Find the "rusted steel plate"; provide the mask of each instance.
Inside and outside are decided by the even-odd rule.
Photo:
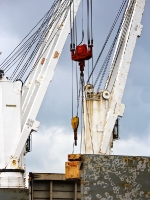
[[[103,200],[143,200],[150,200],[150,157],[140,157],[118,156],[113,156],[91,155],[82,155],[83,163],[81,173],[82,178],[81,185],[81,200],[94,200],[98,199]]]
[[[65,180],[65,174],[61,174],[51,173],[34,173],[30,172],[29,174],[29,178],[32,180]]]
[[[30,173],[29,176],[29,192],[30,190],[29,200],[38,200],[36,199],[43,200],[54,200],[52,199],[59,200],[63,199],[66,200],[77,200],[81,199],[80,196],[80,182],[73,179],[74,180],[66,180],[65,178],[65,174],[61,174],[37,173]]]
[[[29,200],[29,190],[27,189],[20,189],[16,188],[12,189],[5,189],[7,188],[3,189],[1,187],[0,192],[0,200]]]

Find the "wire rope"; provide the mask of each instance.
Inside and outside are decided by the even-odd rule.
[[[88,45],[90,44],[90,37],[89,24],[89,14],[90,16],[89,9],[90,9],[89,6],[89,0],[87,0],[87,33]]]
[[[73,117],[73,100],[74,96],[73,91],[73,60],[72,63],[72,119]]]
[[[33,68],[34,69],[36,65],[39,61],[44,53],[45,53],[51,42],[49,42],[48,45],[46,44],[45,45],[43,48],[44,49],[45,48],[44,52],[41,51],[41,53],[35,63],[31,71],[30,70],[30,74],[32,70],[33,72]],[[62,13],[66,10],[66,6],[64,9],[64,10],[59,13],[59,15],[58,15],[54,18],[52,23],[57,20],[58,20],[50,36],[49,35],[49,39],[53,33],[53,31],[54,31],[56,26],[58,25],[58,21],[59,21],[62,15]],[[53,40],[56,35],[58,31],[54,34],[54,35],[51,41]],[[65,19],[64,17],[63,21]],[[47,47],[45,46],[47,45]]]
[[[35,33],[30,36],[22,45],[22,43],[21,41],[22,46],[20,45],[18,45],[15,49],[5,60],[5,62],[3,62],[3,67],[6,72],[6,70],[9,71],[19,60],[19,62],[16,67],[11,76],[11,80],[14,79],[22,78],[36,55],[40,47],[46,32],[47,33],[52,26],[55,21],[62,15],[63,11],[67,10],[68,6],[68,2],[67,0],[62,3],[61,7],[56,10],[55,10],[58,4],[57,3],[62,1],[57,1],[59,0],[55,1],[56,4],[52,6],[45,16],[44,20],[42,24]],[[32,47],[35,42],[37,42],[35,48],[27,59],[26,62],[25,59],[26,57],[32,48]],[[51,26],[48,25],[48,24],[54,13],[55,13],[56,16],[50,24]],[[22,67],[20,71],[19,70],[23,62],[25,62],[25,63],[23,67]],[[26,39],[29,34],[22,40],[23,41]],[[19,71],[17,76],[14,78],[17,72],[18,71]],[[5,67],[6,63],[8,65]],[[30,33],[32,32],[31,30]],[[19,47],[18,49],[16,48]]]
[[[29,76],[35,68],[37,64],[41,58],[44,53],[45,53],[49,46],[51,42],[57,34],[59,30],[59,28],[57,31],[50,42],[49,43],[45,48],[45,49],[42,53],[37,59],[35,63],[29,73],[28,76],[27,75],[25,82]],[[61,15],[60,14],[60,16],[61,16]]]
[[[93,11],[92,0],[90,0],[91,12],[91,45],[93,45]]]
[[[110,60],[114,47],[119,36],[121,29],[122,26],[123,28],[123,23],[126,10],[127,6],[126,4],[126,7],[120,23],[117,33],[113,42],[108,53],[107,58],[106,56],[104,67],[105,65],[104,70],[102,74],[102,76],[99,83],[97,90],[97,92],[99,92],[104,76]],[[117,59],[123,43],[124,42],[124,38],[122,37],[121,36],[120,40],[117,50],[116,54],[115,55],[114,61],[116,62]],[[114,69],[115,63],[113,63],[112,67],[113,65],[113,67],[110,72],[112,73],[109,73],[109,77],[111,77],[112,74]],[[131,18],[130,16],[130,21],[128,18],[128,25],[130,22]],[[132,13],[131,11],[130,13]]]
[[[128,0],[123,0],[123,1],[118,12],[116,17],[107,36],[103,46],[97,59],[95,64],[94,65],[94,66],[91,72],[89,77],[88,78],[87,83],[89,83],[89,81],[98,63],[100,58],[101,58],[101,56],[104,50],[111,35],[113,30],[114,30],[114,26],[115,27],[121,13],[125,5]]]
[[[4,66],[3,65],[5,62],[15,51],[23,42],[31,33],[40,23],[47,15],[48,14],[50,10],[43,16],[43,17],[31,30],[26,36],[17,46],[11,53],[10,55],[9,53],[9,57],[8,55],[1,64],[0,66]],[[57,4],[59,0],[55,0],[51,8],[51,9]]]
[[[77,61],[76,63],[76,83],[77,97],[77,117],[78,115],[78,92],[79,88],[78,83],[78,70]]]
[[[83,92],[84,92],[83,88],[84,84],[84,76],[81,76],[80,74],[81,91],[82,93],[82,101],[81,105],[82,117],[82,129],[84,132],[83,131],[82,136],[84,133],[84,139],[85,153],[86,151],[86,144],[85,135],[85,130],[84,117],[84,96]]]
[[[58,22],[56,23],[55,28],[58,25]],[[50,36],[49,36],[49,39],[51,35],[53,34],[53,30]],[[25,72],[27,69],[25,69],[25,71],[23,72],[23,76]],[[56,21],[55,18],[53,20],[52,23],[53,23],[53,21]],[[57,20],[60,19],[61,15],[59,17]],[[45,46],[48,44],[45,44],[45,46],[43,47],[44,50]],[[35,55],[37,54],[37,52],[34,52]],[[38,42],[39,46],[41,46],[41,44],[39,44]],[[42,57],[40,57],[41,54],[39,56],[40,58]],[[38,51],[39,48],[37,50]],[[38,59],[38,61],[40,60]],[[28,63],[28,61],[26,63]],[[22,77],[19,77],[22,78]],[[22,70],[24,70],[22,69]],[[54,30],[54,29],[53,29]],[[56,35],[56,34],[55,34]],[[41,41],[41,40],[40,41]],[[42,52],[42,51],[41,51]],[[33,59],[32,60],[33,60]],[[18,77],[17,78],[18,78]]]
[[[28,34],[19,44],[12,52],[1,64],[2,65],[0,65],[3,69],[4,67],[8,62],[9,61],[11,60],[11,58],[13,58],[16,53],[22,48],[24,47],[25,44],[26,46],[27,42],[33,37],[34,34],[35,36],[36,32],[20,47],[20,49],[17,50],[18,46],[19,47],[23,42],[30,34],[39,24],[42,20],[43,18],[45,20],[47,16],[49,13],[50,12],[51,12],[56,5],[58,1],[59,0],[55,1],[52,7],[51,8],[45,15],[36,25]],[[14,50],[16,50],[18,51],[14,54],[13,53],[16,51]],[[9,58],[10,56],[13,54],[13,56],[10,58]],[[8,61],[8,59],[8,57],[9,59]]]
[[[115,56],[113,60],[113,63],[109,73],[106,86],[105,86],[107,90],[108,84],[109,86],[110,79],[114,70],[117,60],[118,57],[121,49],[122,47],[122,43],[123,45],[125,35],[127,31],[127,28],[125,27],[129,26],[129,24],[132,18],[132,13],[133,15],[134,8],[133,6],[136,1],[134,0],[132,1],[131,2],[131,3],[128,8],[129,11],[130,9],[130,12],[127,12],[126,18],[124,20],[124,24],[123,24],[124,26],[122,31],[124,36],[122,36],[120,37],[120,41],[117,48]],[[114,86],[115,81],[114,80],[113,87]],[[112,90],[113,88],[112,86]],[[126,7],[127,9],[127,6]]]

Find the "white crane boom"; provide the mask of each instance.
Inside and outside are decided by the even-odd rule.
[[[72,22],[75,17],[80,4],[81,0],[76,0],[68,1],[68,6],[63,12],[58,12],[60,4],[67,4],[67,0],[59,0],[49,24],[51,24],[51,29],[47,32],[36,57],[33,69],[26,82],[23,88],[20,81],[12,82],[0,73],[0,95],[1,99],[0,114],[0,167],[0,188],[12,188],[25,187],[24,177],[25,169],[24,157],[26,153],[25,146],[27,140],[32,131],[38,131],[39,123],[36,119],[39,110],[46,92],[49,84],[53,77],[55,68],[70,30],[70,11],[72,16]],[[114,56],[111,69],[104,90],[94,94],[94,87],[90,84],[85,86],[84,117],[84,134],[82,140],[82,153],[91,153],[110,154],[110,150],[113,142],[113,132],[118,116],[123,116],[125,106],[121,102],[128,73],[137,37],[139,37],[142,29],[141,20],[146,0],[129,0],[129,2],[126,10]],[[36,64],[36,59],[40,57],[40,61]]]
[[[127,19],[129,15],[130,17],[130,11],[134,13],[133,14],[128,28],[127,33],[125,40],[125,43],[121,46],[123,46],[120,58],[120,62],[118,64],[118,72],[116,73],[114,87],[112,87],[112,93],[110,101],[110,105],[107,114],[106,119],[107,123],[105,124],[104,133],[103,139],[100,152],[103,153],[107,152],[108,145],[110,142],[110,138],[109,140],[107,139],[111,137],[112,133],[111,134],[109,130],[113,130],[116,121],[118,116],[123,116],[123,114],[125,106],[120,103],[122,99],[125,86],[128,73],[132,59],[133,54],[137,38],[139,38],[141,34],[142,30],[142,28],[141,21],[144,10],[144,8],[146,1],[140,0],[136,1],[132,0],[131,2],[130,0],[125,16]],[[124,33],[125,29],[123,30],[122,28],[122,31],[120,35],[120,41]],[[112,83],[108,83],[108,87],[110,87]],[[132,9],[132,5],[134,5],[133,12]],[[119,43],[118,44],[116,50],[118,49]],[[113,62],[112,65],[114,64]]]
[[[33,70],[27,80],[23,89],[22,90],[21,81],[13,82],[4,77],[1,77],[0,84],[0,94],[3,98],[2,106],[2,110],[0,106],[0,116],[1,120],[0,125],[0,144],[2,148],[0,148],[0,170],[0,187],[12,187],[10,188],[20,187],[24,188],[25,186],[24,176],[25,168],[24,157],[26,153],[25,146],[28,138],[32,131],[37,131],[39,126],[39,122],[35,120],[41,105],[49,84],[53,77],[55,68],[62,51],[64,45],[68,35],[70,32],[70,11],[72,16],[72,24],[75,17],[80,4],[81,0],[69,1],[63,0],[59,0],[57,6],[49,24],[50,24],[51,28],[46,34],[45,32],[45,38],[40,48],[36,57],[37,58],[42,55],[39,62]],[[59,10],[59,6],[63,4],[67,5],[65,10]],[[15,114],[15,119],[13,118],[13,114]],[[13,133],[13,137],[9,136]]]
[[[19,156],[24,145],[28,137],[32,130],[33,130],[37,131],[39,124],[40,123],[36,121],[36,118],[46,92],[49,84],[53,77],[55,68],[56,66],[64,45],[66,41],[68,35],[70,31],[70,7],[68,7],[68,8],[65,12],[61,13],[60,12],[61,18],[58,22],[56,21],[43,42],[44,43],[48,43],[52,41],[46,51],[45,50],[44,48],[43,52],[44,52],[42,56],[41,61],[36,67],[34,71],[32,73],[29,78],[26,82],[23,92],[23,105],[22,126],[22,130],[18,143],[14,152],[14,157],[18,157]],[[81,0],[76,0],[78,1],[74,1],[74,5],[72,7],[72,11],[74,8],[74,17],[75,17]],[[41,47],[39,53],[41,52],[42,46]],[[57,12],[54,14],[58,15]],[[62,1],[59,2],[63,3]],[[54,26],[54,31],[53,29]]]
[[[94,89],[92,85],[87,85],[85,89],[84,114],[84,125],[85,127],[83,131],[84,132],[82,140],[82,153],[86,153],[88,154],[92,153],[101,154],[105,154],[109,155],[110,153],[113,141],[113,132],[118,116],[122,117],[124,112],[125,106],[121,102],[126,82],[127,77],[131,62],[137,38],[140,36],[142,29],[141,21],[145,6],[146,0],[129,0],[122,24],[121,31],[118,40],[110,71],[105,88],[105,90],[98,93],[94,93]]]

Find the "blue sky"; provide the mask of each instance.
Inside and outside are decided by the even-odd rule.
[[[71,63],[69,47],[70,43],[70,38],[68,37],[54,75],[53,81],[51,82],[38,115],[37,118],[41,123],[39,131],[37,133],[33,133],[32,142],[32,152],[26,156],[27,164],[27,171],[38,172],[64,172],[64,163],[67,159],[67,154],[72,152],[73,136],[71,125]],[[150,20],[150,1],[147,0],[145,10],[142,21],[143,27],[142,35],[138,40],[136,45],[132,62],[122,102],[126,105],[124,116],[120,121],[120,140],[114,143],[113,154],[132,155],[137,155],[150,156],[150,90],[150,41],[149,37],[150,33],[149,18]],[[0,0],[0,22],[1,26],[0,39],[0,51],[2,51],[2,55],[0,55],[0,63],[17,45],[43,16],[51,6],[53,1],[32,0],[20,1]],[[118,0],[109,1],[111,0],[93,0],[93,20],[94,44],[94,58],[95,60],[102,46],[119,8],[122,1]],[[80,27],[81,19],[81,7],[77,16],[79,25]],[[79,146],[74,150],[77,154],[79,151]],[[80,29],[79,27],[78,37],[81,37]]]

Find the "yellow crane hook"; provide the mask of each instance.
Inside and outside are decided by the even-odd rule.
[[[71,121],[71,124],[74,131],[74,134],[75,146],[77,146],[77,131],[79,124],[79,119],[76,115],[76,117],[73,117]]]

